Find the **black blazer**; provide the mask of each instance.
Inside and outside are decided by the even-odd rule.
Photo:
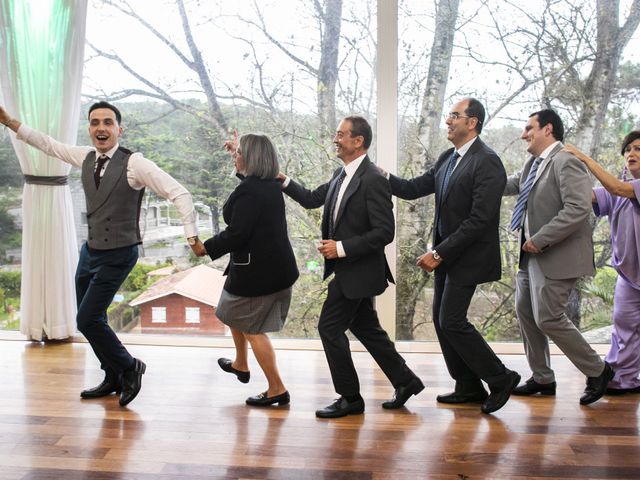
[[[435,211],[434,226],[441,220],[442,225],[442,238],[434,227],[433,247],[444,260],[438,269],[444,269],[454,282],[460,285],[474,285],[499,279],[501,275],[501,260],[498,228],[500,219],[501,198],[507,179],[505,169],[498,155],[478,137],[465,155],[460,159],[449,181],[447,191],[441,192],[444,173],[449,159],[454,149],[449,149],[442,153],[434,166],[421,176],[408,180],[391,175],[389,180],[393,194],[404,199],[414,199],[435,193]]]
[[[294,284],[299,275],[293,251],[288,236],[284,202],[280,182],[274,179],[265,180],[254,177],[246,177],[233,191],[223,206],[223,217],[228,228],[203,243],[211,259],[216,259],[227,253],[231,253],[230,261],[225,271],[227,278],[224,288],[231,294],[249,297],[271,294],[289,287]]]
[[[395,231],[393,209],[389,184],[376,167],[366,156],[349,183],[339,206],[334,228],[334,239],[342,242],[346,257],[325,261],[324,279],[335,271],[335,280],[339,283],[346,298],[364,298],[381,294],[393,279],[384,254],[384,247],[393,240]],[[324,206],[322,221],[322,237],[327,240],[328,234],[329,203],[341,169],[337,169],[334,173],[332,180],[311,191],[292,180],[284,191],[290,197],[308,209]]]

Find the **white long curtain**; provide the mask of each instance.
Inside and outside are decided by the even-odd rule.
[[[0,0],[0,99],[8,112],[22,122],[66,143],[75,144],[80,110],[80,93],[83,67],[87,0]],[[38,341],[45,335],[51,339],[62,339],[73,335],[75,331],[76,300],[75,296],[74,277],[78,254],[70,190],[67,185],[60,186],[25,184],[23,192],[23,212],[21,304],[21,332]],[[19,141],[12,134],[12,140],[23,174],[39,176],[68,176],[70,166],[56,159],[50,158]]]

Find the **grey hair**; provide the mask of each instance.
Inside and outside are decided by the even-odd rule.
[[[275,147],[271,141],[266,135],[252,134],[245,134],[240,137],[239,143],[245,166],[245,170],[244,174],[247,176],[255,176],[264,179],[275,179],[279,172],[278,154]]]

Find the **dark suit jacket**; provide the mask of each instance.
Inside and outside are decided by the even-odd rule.
[[[499,156],[478,137],[465,155],[461,158],[450,179],[446,193],[441,191],[446,165],[454,149],[449,149],[442,153],[434,166],[421,176],[408,180],[391,175],[390,182],[393,194],[404,199],[414,199],[435,193],[436,210],[434,224],[438,226],[438,219],[442,221],[442,237],[438,237],[437,228],[434,227],[433,247],[444,260],[438,269],[444,269],[454,282],[461,285],[474,285],[499,279],[501,275],[501,260],[498,229],[500,217],[501,198],[506,182],[506,173]]]
[[[381,294],[393,279],[384,254],[384,247],[393,240],[395,228],[390,188],[388,182],[368,157],[365,157],[349,183],[339,206],[334,228],[334,239],[342,242],[346,257],[325,261],[324,279],[335,271],[335,278],[347,298],[364,298]],[[322,238],[327,239],[328,235],[329,203],[341,168],[334,172],[332,180],[311,191],[292,180],[284,191],[287,195],[308,209],[324,206],[322,222]]]
[[[225,230],[204,242],[207,252],[213,260],[231,252],[230,261],[224,273],[228,275],[224,288],[230,293],[240,296],[252,297],[270,294],[292,286],[298,277],[298,271],[293,251],[288,236],[284,201],[280,182],[274,179],[265,180],[254,177],[248,177],[243,179],[231,194],[223,206],[223,218],[227,225]]]

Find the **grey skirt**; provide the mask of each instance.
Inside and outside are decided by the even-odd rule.
[[[236,296],[223,289],[215,315],[226,325],[244,333],[255,334],[279,331],[283,328],[291,302],[292,292],[292,287],[268,295],[253,297]]]

